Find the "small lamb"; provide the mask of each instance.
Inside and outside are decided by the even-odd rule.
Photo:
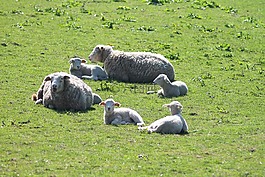
[[[154,132],[164,134],[176,134],[187,133],[188,131],[188,126],[186,121],[182,116],[181,114],[183,106],[177,101],[174,101],[169,104],[166,104],[162,106],[164,107],[168,107],[171,112],[171,116],[167,116],[158,120],[157,120],[150,125],[145,127],[140,127],[137,129],[142,130],[147,129],[149,134]]]
[[[162,89],[158,90],[158,96],[169,97],[176,97],[186,95],[188,91],[188,87],[187,86],[184,82],[180,81],[175,81],[171,83],[171,82],[165,74],[161,74],[157,76],[153,82],[154,83],[159,85]]]
[[[120,102],[116,102],[112,99],[108,99],[98,104],[105,107],[104,112],[104,124],[118,125],[133,124],[140,126],[144,125],[144,122],[142,118],[136,111],[129,108],[114,108],[114,106],[120,106]]]
[[[76,58],[72,58],[69,60],[70,66],[69,70],[70,74],[77,76],[79,78],[87,79],[100,80],[107,80],[108,78],[108,77],[105,71],[101,66],[97,65],[89,65],[85,63],[88,62],[84,59]]]

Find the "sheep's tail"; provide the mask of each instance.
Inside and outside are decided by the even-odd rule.
[[[37,95],[36,94],[32,94],[32,101],[37,101]]]

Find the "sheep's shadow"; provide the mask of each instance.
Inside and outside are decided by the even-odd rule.
[[[174,134],[168,133],[160,133],[158,134],[165,135],[172,135],[181,136],[185,136],[189,135],[189,132],[183,132],[182,130],[182,132]]]
[[[59,110],[51,109],[60,114],[66,114],[70,113],[74,114],[83,113],[87,113],[92,112],[96,110],[96,108],[92,107],[89,108],[83,111],[71,110]]]

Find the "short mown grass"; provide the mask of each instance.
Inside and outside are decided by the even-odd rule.
[[[32,1],[2,1],[0,12],[0,93],[1,97],[0,102],[0,176],[264,176],[265,107],[265,64],[264,53],[265,25],[264,2],[256,0],[252,1],[229,1],[225,0],[207,1],[199,0],[181,1],[95,0],[91,1],[77,0],[52,0]],[[189,88],[188,96],[173,98],[159,98],[156,94],[147,95],[146,91],[153,90],[157,91],[160,87],[150,84],[127,84],[114,81],[84,81],[104,99],[112,97],[124,106],[133,108],[141,114],[147,125],[156,120],[170,114],[162,105],[176,99],[184,105],[183,116],[189,124],[189,135],[164,135],[139,132],[136,126],[108,126],[103,124],[103,108],[95,104],[91,110],[84,112],[59,112],[36,105],[31,100],[31,95],[37,91],[44,77],[48,74],[59,71],[68,72],[69,65],[68,60],[75,55],[86,58],[97,44],[112,44],[117,50],[132,51],[145,51],[159,53],[167,57],[174,66],[176,73],[176,79],[186,82]]]

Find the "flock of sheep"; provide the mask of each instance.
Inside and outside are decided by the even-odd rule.
[[[98,65],[86,64],[86,60],[78,58],[73,58],[69,60],[70,66],[69,70],[70,74],[63,72],[52,73],[45,77],[37,93],[32,95],[32,99],[37,104],[42,104],[48,108],[58,110],[83,111],[87,110],[94,104],[98,104],[104,107],[104,123],[107,124],[117,125],[132,124],[138,125],[138,129],[141,130],[147,129],[149,133],[155,132],[165,134],[176,134],[189,132],[187,123],[181,114],[181,112],[183,107],[177,100],[163,106],[169,108],[171,115],[157,120],[148,126],[144,126],[144,122],[142,118],[136,111],[129,108],[113,108],[116,106],[120,106],[120,103],[110,99],[103,101],[100,96],[92,91],[92,89],[81,79],[104,80],[110,79],[122,82],[137,83],[153,83],[158,84],[161,88],[157,94],[163,97],[176,97],[186,95],[188,91],[187,85],[181,81],[174,81],[175,72],[171,63],[162,55],[148,52],[126,52],[115,50],[110,46],[102,45],[97,45],[93,50],[89,56],[90,62],[102,62],[104,65],[104,69]]]

